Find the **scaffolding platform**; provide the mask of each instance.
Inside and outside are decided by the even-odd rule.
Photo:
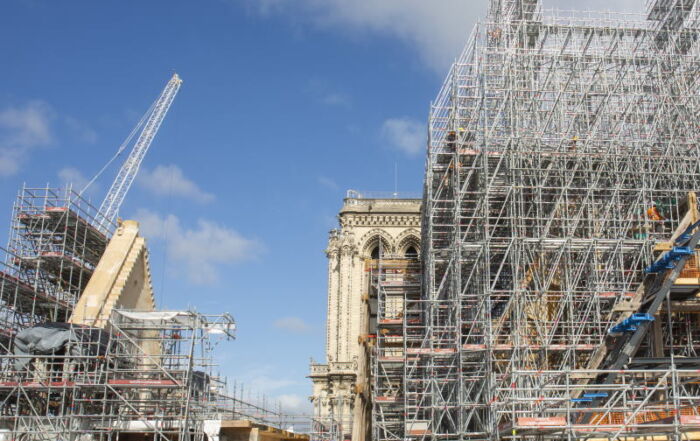
[[[108,243],[109,238],[76,212],[67,207],[48,207],[40,212],[20,212],[17,217],[21,224],[25,226],[27,230],[24,234],[31,235],[35,237],[48,234],[61,233],[57,240],[64,240],[67,249],[84,248],[85,252],[82,257],[92,265],[96,266]]]
[[[224,420],[240,416],[234,409],[241,405],[228,395],[224,381],[213,373],[211,346],[216,340],[233,338],[235,330],[233,319],[227,314],[205,315],[189,311],[144,312],[116,310],[104,329],[75,325],[36,325],[17,334],[13,352],[0,358],[0,411],[5,428],[14,437],[33,439],[42,436],[71,439],[78,434],[89,434],[96,439],[112,439],[122,432],[148,433],[167,439],[181,439],[183,432],[198,428],[191,436],[203,441],[202,419]],[[54,333],[62,333],[63,338],[53,337]],[[47,349],[38,349],[50,344],[55,345]],[[31,340],[40,334],[42,340]]]
[[[0,307],[4,312],[10,328],[16,331],[36,323],[67,321],[75,304],[81,295],[104,251],[115,225],[106,225],[104,234],[94,226],[98,218],[97,209],[81,196],[70,188],[59,189],[50,187],[36,188],[24,186],[18,195],[13,208],[12,225],[4,266],[0,272],[0,295],[3,303]]]
[[[94,268],[89,267],[82,261],[69,254],[55,251],[46,251],[37,256],[30,256],[18,257],[14,262],[17,267],[45,272],[60,286],[68,286],[76,288],[86,285],[94,270]]]
[[[413,324],[420,323],[421,319],[412,311],[420,297],[421,266],[417,258],[398,258],[380,252],[380,258],[365,265],[370,274],[370,298],[376,299],[376,311],[377,333],[371,353],[372,384],[371,397],[373,405],[372,412],[372,437],[376,440],[403,440],[404,434],[406,395],[405,379],[408,363],[411,359],[415,344],[411,339],[415,333],[408,328]]]
[[[48,317],[50,317],[58,311],[60,316],[66,316],[70,311],[72,307],[70,302],[44,293],[35,289],[28,284],[20,280],[16,277],[0,270],[0,299],[6,304],[13,305],[13,308],[19,310],[19,312],[31,314],[39,314]]]

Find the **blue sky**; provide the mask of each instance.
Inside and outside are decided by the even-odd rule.
[[[457,55],[473,24],[485,11],[487,1],[465,0],[173,0],[96,2],[92,1],[5,0],[0,7],[0,241],[6,243],[11,204],[22,182],[31,185],[85,183],[106,163],[175,70],[185,80],[182,88],[143,165],[143,170],[121,210],[122,218],[140,218],[149,242],[154,283],[160,307],[178,309],[192,306],[203,312],[230,311],[239,323],[238,340],[218,348],[224,372],[291,409],[304,409],[311,388],[306,377],[309,357],[323,360],[327,265],[323,250],[346,189],[393,191],[394,167],[398,169],[398,191],[421,191],[426,114],[451,60]],[[98,206],[116,171],[113,166],[88,193]],[[591,0],[587,6],[634,10],[642,2]],[[575,0],[545,1],[546,6],[566,7],[576,5]]]

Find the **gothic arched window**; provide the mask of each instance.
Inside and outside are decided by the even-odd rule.
[[[407,258],[416,259],[418,258],[418,254],[417,249],[413,246],[409,246],[405,251],[404,256]]]
[[[372,250],[370,254],[371,258],[371,259],[378,260],[380,257],[380,246],[378,242],[377,244]]]

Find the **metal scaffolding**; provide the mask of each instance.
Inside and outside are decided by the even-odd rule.
[[[341,441],[343,438],[342,434],[343,426],[340,420],[332,415],[328,416],[312,415],[310,419],[310,426],[309,434],[312,440],[317,441]]]
[[[13,353],[0,357],[0,412],[3,430],[16,438],[31,440],[56,439],[114,439],[127,433],[145,434],[156,439],[182,439],[187,434],[192,440],[204,440],[205,420],[233,419],[240,404],[227,395],[223,380],[214,375],[211,347],[215,339],[232,338],[235,328],[233,320],[229,315],[204,315],[192,312],[152,312],[116,311],[104,329],[65,324],[52,324],[26,329],[16,335]],[[41,351],[37,348],[60,340],[51,351]],[[40,344],[32,344],[35,335],[41,336]]]
[[[104,251],[114,226],[110,224],[107,235],[97,230],[95,224],[97,209],[71,188],[33,188],[24,186],[18,195],[13,207],[12,222],[5,262],[0,264],[0,327],[0,353],[7,352],[10,339],[19,329],[46,321],[54,322],[67,321],[77,300],[85,287]]]
[[[223,420],[242,420],[267,427],[308,429],[308,418],[286,414],[278,402],[253,397],[240,383],[229,389],[224,378],[216,375],[213,350],[219,340],[232,338],[235,326],[229,314],[206,315],[193,312],[143,311],[116,310],[104,327],[90,327],[68,323],[74,307],[101,259],[116,226],[105,222],[92,205],[69,187],[64,189],[22,187],[13,208],[12,222],[5,262],[0,265],[0,437],[30,440],[111,440],[131,436],[139,439],[203,441],[207,430]],[[101,219],[101,229],[95,227]]]
[[[405,374],[420,347],[420,341],[415,338],[417,334],[412,328],[423,321],[416,314],[416,307],[420,302],[421,268],[418,259],[386,255],[380,251],[379,259],[369,261],[366,265],[369,275],[369,298],[371,304],[376,304],[376,308],[372,308],[373,317],[376,321],[376,334],[368,336],[373,340],[370,345],[371,351],[372,405],[372,440],[404,440],[406,395],[405,390]]]
[[[619,439],[623,436],[658,435],[665,439],[680,439],[700,430],[699,348],[700,311],[696,297],[667,298],[662,308],[642,318],[654,323],[637,348],[635,359],[618,367],[602,354],[614,352],[609,331],[645,307],[645,269],[670,247],[696,199],[692,192],[700,189],[700,48],[700,6],[693,0],[649,0],[648,15],[543,11],[536,0],[493,0],[486,20],[477,25],[466,48],[452,68],[431,110],[423,212],[423,288],[419,308],[421,345],[412,361],[405,360],[405,439]],[[687,269],[697,281],[697,256],[690,259]]]

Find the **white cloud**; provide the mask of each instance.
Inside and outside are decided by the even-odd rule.
[[[319,176],[318,179],[318,183],[324,187],[325,187],[331,190],[338,190],[339,188],[338,184],[332,179],[324,176]]]
[[[438,72],[443,72],[458,54],[465,42],[476,18],[484,16],[487,1],[479,2],[460,0],[320,0],[245,0],[249,6],[253,3],[262,15],[274,14],[297,15],[305,17],[315,25],[325,29],[340,30],[361,36],[371,34],[395,37],[416,48],[423,61]]]
[[[32,101],[20,107],[8,107],[0,111],[0,176],[7,176],[15,174],[19,169],[26,156],[34,149],[47,146],[53,143],[54,139],[51,127],[51,121],[53,117],[53,113],[48,105],[41,101]]]
[[[348,108],[352,107],[352,100],[350,96],[330,86],[326,80],[319,78],[311,78],[306,85],[306,92],[314,98],[318,102],[327,106],[334,107]]]
[[[412,156],[417,155],[425,150],[426,142],[426,131],[424,123],[418,121],[407,117],[400,118],[390,118],[383,123],[381,132],[383,137],[389,144],[393,148]]]
[[[235,378],[237,391],[236,396],[240,398],[243,390],[242,399],[253,403],[262,404],[263,398],[268,408],[276,408],[279,403],[284,412],[290,414],[310,414],[312,409],[307,396],[299,393],[300,390],[306,390],[309,386],[303,378],[290,376],[285,365],[256,364],[252,366],[244,367],[242,371],[234,375],[230,374],[228,378]]]
[[[297,385],[297,381],[293,380],[276,377],[264,374],[256,375],[249,378],[246,384],[250,385],[251,389],[263,393],[268,393],[291,386]]]
[[[283,389],[299,385],[300,381],[296,379],[284,378],[284,374],[280,374],[280,367],[269,365],[260,365],[248,369],[241,374],[237,375],[237,380],[243,384],[245,389],[252,393],[260,393],[264,394],[281,393]]]
[[[242,2],[264,16],[278,14],[309,22],[322,29],[340,30],[353,36],[382,35],[396,38],[415,48],[424,63],[440,74],[444,73],[463,48],[476,21],[485,18],[488,5],[488,0],[275,0],[228,0]],[[643,0],[589,0],[585,3],[578,0],[544,0],[542,4],[544,8],[624,11],[629,12],[643,12]]]
[[[348,108],[351,107],[351,102],[350,97],[342,93],[336,92],[329,92],[321,97],[320,100],[323,104],[330,106],[335,106]]]
[[[0,177],[5,176],[10,176],[15,174],[19,170],[20,158],[20,152],[12,149],[4,149],[0,146]]]
[[[0,113],[0,127],[7,131],[3,137],[3,143],[11,145],[34,147],[46,145],[52,142],[52,134],[49,126],[50,110],[47,104],[40,101],[34,101],[29,103],[22,108],[13,107],[7,108]]]
[[[312,409],[310,402],[307,397],[295,394],[283,394],[272,398],[279,403],[282,409],[283,413],[290,414],[310,414]],[[287,430],[287,427],[283,428]]]
[[[302,319],[298,317],[285,317],[279,319],[274,322],[274,326],[280,329],[294,333],[301,334],[307,333],[311,331],[312,327]]]
[[[63,120],[65,124],[76,137],[81,141],[88,144],[93,144],[97,142],[98,136],[96,131],[94,130],[84,122],[70,116],[64,116]]]
[[[159,196],[166,196],[171,195],[191,200],[200,203],[207,203],[211,202],[215,199],[214,195],[204,191],[195,183],[186,177],[178,166],[172,165],[159,165],[151,171],[145,168],[141,169],[137,178],[137,182],[144,188],[153,194]]]
[[[220,265],[227,265],[256,259],[263,251],[263,247],[257,240],[245,238],[241,234],[234,230],[211,221],[200,219],[194,229],[183,228],[178,217],[171,214],[164,217],[147,209],[142,209],[136,212],[135,218],[140,222],[142,235],[148,239],[155,239],[164,240],[166,244],[167,255],[187,276],[193,283],[206,284],[215,282],[218,278],[218,270]]]
[[[90,180],[84,176],[81,171],[76,168],[72,167],[66,167],[59,170],[58,175],[63,184],[71,184],[74,191],[79,192],[83,190]]]

